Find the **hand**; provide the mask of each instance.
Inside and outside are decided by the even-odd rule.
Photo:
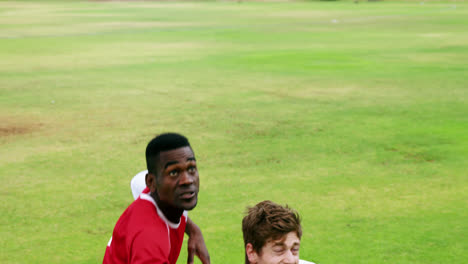
[[[210,264],[210,258],[202,233],[200,229],[191,219],[187,218],[187,223],[185,231],[189,237],[188,242],[188,255],[187,264],[194,264],[194,254],[200,259],[203,264]]]

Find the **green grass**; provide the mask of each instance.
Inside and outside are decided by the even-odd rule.
[[[199,205],[190,215],[202,228],[213,263],[242,263],[244,254],[240,223],[245,207],[266,199],[289,204],[300,212],[303,218],[301,258],[320,263],[465,263],[468,259],[468,184],[467,177],[468,143],[468,6],[463,2],[315,2],[274,3],[258,2],[158,2],[0,1],[0,179],[3,185],[0,189],[0,263],[100,263],[117,218],[132,200],[129,184],[131,177],[145,167],[144,148],[153,135],[166,131],[177,131],[189,136],[199,161],[201,181]],[[178,263],[185,263],[185,245]]]

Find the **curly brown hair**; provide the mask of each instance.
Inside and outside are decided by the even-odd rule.
[[[248,207],[245,216],[242,221],[242,227],[244,242],[244,249],[249,242],[255,251],[260,254],[263,246],[270,240],[276,240],[291,232],[295,232],[300,240],[302,234],[302,230],[300,222],[300,217],[298,213],[287,205],[283,206],[277,204],[271,201],[267,200],[259,203],[253,207]],[[249,263],[246,254],[245,263]]]

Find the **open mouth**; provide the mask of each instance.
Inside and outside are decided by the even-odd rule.
[[[194,192],[185,192],[181,194],[180,197],[180,198],[185,200],[189,199],[193,199],[191,198],[195,197],[196,193]]]

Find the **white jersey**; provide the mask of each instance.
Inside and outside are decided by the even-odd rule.
[[[144,170],[135,175],[132,179],[130,184],[131,188],[132,194],[135,200],[136,200],[146,187],[146,181],[145,179],[148,172],[147,170]]]

